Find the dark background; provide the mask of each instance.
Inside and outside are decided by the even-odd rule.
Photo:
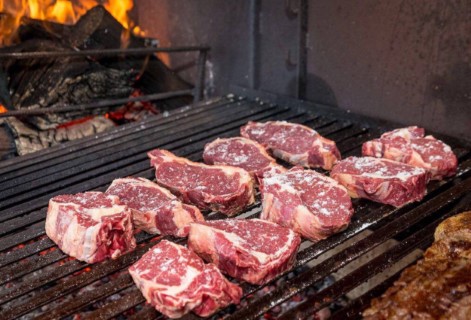
[[[307,65],[306,99],[353,111],[358,113],[405,124],[416,124],[432,130],[471,140],[471,0],[362,1],[308,0]],[[203,0],[194,1],[176,0],[136,0],[135,12],[139,23],[149,36],[159,38],[162,46],[208,43],[212,49],[207,68],[210,94],[227,93],[232,84],[293,96],[297,94],[296,86],[299,30],[299,0],[247,0],[243,1]],[[195,55],[180,54],[170,57],[169,62],[172,67],[181,70],[186,78],[191,79]],[[251,29],[251,23],[259,26]]]

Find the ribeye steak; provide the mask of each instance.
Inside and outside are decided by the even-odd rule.
[[[163,240],[152,248],[138,261],[129,268],[131,276],[147,301],[165,315],[171,318],[178,318],[191,311],[202,317],[208,316],[232,303],[238,303],[242,295],[242,289],[229,281],[223,276],[214,264],[205,264],[201,258],[187,248],[169,241]]]
[[[324,138],[314,130],[306,126],[282,121],[271,121],[263,123],[249,121],[246,125],[241,128],[241,136],[257,141],[273,153],[274,156],[294,165],[298,165],[311,168],[322,167],[323,169],[330,170],[335,162],[340,160],[340,153],[334,141]]]
[[[62,195],[52,198],[49,202],[45,228],[47,234],[58,246],[65,253],[79,260],[91,263],[102,261],[107,258],[115,258],[135,248],[136,244],[133,234],[133,229],[130,210],[125,205],[120,203],[118,197],[100,192],[86,192],[73,195]]]
[[[253,284],[262,284],[272,279],[292,266],[295,260],[296,253],[301,241],[299,236],[290,229],[279,226],[274,223],[258,219],[226,219],[213,221],[193,223],[191,225],[188,241],[188,247],[201,256],[204,260],[215,263],[222,272],[235,278],[244,280]]]
[[[456,172],[458,162],[456,156],[448,145],[436,139],[432,136],[424,136],[424,128],[419,128],[414,126],[395,130],[383,134],[379,139],[375,139],[364,143],[362,149],[363,156],[371,156],[380,158],[384,158],[400,162],[427,169],[431,174],[431,179],[440,180],[446,177],[454,175]]]
[[[194,162],[184,158],[178,157],[166,150],[155,149],[147,153],[151,160],[151,164],[155,166],[157,183],[167,188],[182,199],[186,203],[194,204],[201,209],[210,209],[215,211],[219,211],[227,215],[232,215],[241,211],[249,205],[254,203],[254,192],[253,181],[249,173],[243,169],[229,166],[212,166]]]
[[[334,180],[330,178],[312,170],[303,170],[299,168],[294,168],[287,172],[262,179],[261,189],[262,195],[262,218],[290,228],[308,239],[315,241],[325,238],[334,233],[341,231],[347,227],[353,214],[353,209],[351,201],[346,189]]]
[[[331,172],[330,176],[338,181],[347,188],[351,197],[357,198],[359,197],[382,203],[400,207],[408,203],[421,200],[425,194],[426,190],[426,185],[429,180],[429,174],[425,169],[416,167],[390,160],[370,157],[349,157],[336,164]]]
[[[126,204],[131,211],[135,228],[140,229],[152,234],[172,235],[180,237],[187,237],[189,230],[189,223],[196,221],[205,221],[202,215],[197,207],[190,205],[184,204],[174,195],[171,192],[151,181],[143,178],[138,178],[129,177],[125,178],[115,179],[106,192],[119,197],[122,203]]]
[[[256,180],[263,178],[264,173],[268,171],[271,173],[280,173],[286,171],[284,167],[276,163],[276,160],[267,153],[264,147],[255,141],[241,137],[233,137],[235,138],[218,139],[206,145],[203,154],[204,161],[208,164],[227,165],[239,167],[249,172]]]

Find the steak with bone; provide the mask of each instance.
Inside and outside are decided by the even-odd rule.
[[[133,222],[136,229],[140,229],[152,234],[172,235],[179,237],[187,237],[189,230],[189,223],[196,221],[203,221],[204,219],[201,213],[197,207],[190,205],[184,204],[174,195],[169,191],[153,182],[143,178],[126,177],[128,178],[115,179],[105,193],[118,196],[121,202],[129,207],[132,213]]]
[[[335,162],[341,159],[340,154],[334,141],[327,139],[323,137],[313,129],[303,125],[291,123],[284,121],[270,121],[263,123],[250,121],[244,126],[240,130],[242,136],[256,141],[272,152],[274,156],[294,165],[297,165],[309,168],[315,168],[320,167],[326,170],[330,170]]]
[[[233,137],[235,138],[217,139],[205,146],[203,156],[205,163],[213,165],[228,165],[242,168],[250,173],[257,181],[262,178],[266,172],[273,173],[280,173],[286,171],[284,167],[276,163],[276,160],[270,156],[262,145],[252,140],[241,137]]]
[[[202,317],[207,317],[224,307],[232,303],[238,303],[242,295],[242,290],[239,286],[228,281],[221,273],[214,264],[205,264],[201,258],[187,248],[169,241],[163,240],[152,248],[139,260],[129,268],[129,273],[147,301],[163,314],[171,318],[178,318],[191,311]]]
[[[295,260],[296,253],[301,241],[299,236],[291,230],[271,222],[258,219],[227,219],[213,221],[192,223],[188,240],[188,247],[202,257],[205,261],[212,262],[224,273],[232,277],[243,280],[253,284],[264,284],[285,271],[290,269]]]
[[[303,170],[299,168],[294,168],[286,172],[264,178],[261,185],[262,201],[262,208],[261,218],[292,229],[304,237],[313,241],[318,241],[345,229],[348,225],[353,214],[352,203],[346,189],[336,181],[313,170]]]
[[[108,258],[115,258],[135,248],[136,244],[133,234],[133,229],[130,210],[120,202],[118,197],[100,192],[86,192],[73,195],[60,195],[50,199],[47,214],[45,227],[46,233],[52,241],[54,241],[63,252],[79,260],[91,263],[99,262]]]
[[[460,319],[465,320],[470,319],[471,310],[471,213],[469,211],[447,219],[438,226],[435,233],[435,242],[426,251],[422,260],[402,272],[400,279],[379,298],[373,299],[370,307],[363,312],[364,319],[372,320],[393,319]]]
[[[170,152],[165,150],[156,149],[147,153],[151,160],[151,164],[155,167],[156,182],[181,198],[183,202],[196,205],[199,209],[209,209],[215,211],[219,211],[229,216],[240,212],[255,201],[254,194],[254,190],[252,178],[248,172],[240,168],[229,166],[212,166],[194,162],[184,158],[176,156]]]
[[[456,156],[448,145],[432,136],[425,136],[424,129],[415,126],[395,130],[383,134],[379,139],[375,139],[364,143],[362,147],[362,155],[388,159],[427,169],[431,174],[431,179],[438,180],[454,175],[456,173],[458,162]]]
[[[429,174],[425,169],[416,167],[390,160],[371,157],[349,157],[336,164],[331,172],[330,176],[346,187],[351,197],[356,198],[364,198],[381,203],[388,204],[396,207],[400,207],[408,203],[421,200],[424,196],[426,192],[426,185],[429,180]]]

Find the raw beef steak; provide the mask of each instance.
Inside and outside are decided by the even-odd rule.
[[[239,167],[247,171],[258,180],[259,179],[263,178],[264,173],[268,171],[271,173],[280,173],[286,171],[286,169],[277,163],[266,151],[262,145],[252,140],[241,137],[233,137],[235,138],[218,139],[206,145],[203,154],[204,161],[208,164],[227,165]]]
[[[285,121],[271,121],[263,123],[254,122],[250,121],[249,123],[241,128],[241,136],[257,141],[273,153],[274,156],[294,165],[313,168],[320,167],[327,170],[331,169],[334,163],[340,160],[340,154],[334,141],[324,138],[314,130],[304,125],[289,123]]]
[[[271,176],[262,180],[261,188],[262,196],[262,208],[261,218],[265,219],[290,228],[308,239],[315,241],[325,238],[334,233],[341,231],[347,227],[353,214],[352,204],[346,189],[334,180],[312,170],[303,170],[299,168],[294,168],[287,172]]]
[[[234,278],[241,279],[253,284],[262,284],[272,279],[281,273],[291,268],[295,260],[296,253],[301,241],[299,236],[290,229],[281,227],[274,223],[258,219],[243,220],[239,218],[193,223],[191,225],[187,246],[207,261],[215,263],[220,270]]]
[[[424,128],[419,128],[414,126],[395,130],[383,134],[379,139],[375,139],[364,143],[362,149],[363,156],[371,156],[380,158],[384,158],[400,162],[427,169],[431,174],[431,179],[440,180],[444,178],[455,174],[458,165],[457,158],[449,146],[431,136],[424,136]]]
[[[208,316],[232,303],[238,303],[242,295],[242,289],[229,281],[221,274],[214,264],[206,264],[195,253],[184,247],[168,241],[163,240],[142,256],[142,258],[130,267],[129,271],[134,281],[147,301],[163,314],[171,318],[178,318],[191,311],[202,317]]]
[[[52,198],[49,202],[45,228],[47,234],[58,246],[63,252],[79,260],[91,263],[98,262],[110,257],[114,259],[123,254],[134,249],[136,245],[134,237],[130,211],[125,205],[120,203],[118,197],[100,192],[86,192],[73,195],[62,195]]]
[[[202,214],[195,206],[184,204],[175,196],[171,192],[144,178],[137,178],[129,177],[127,178],[115,179],[106,192],[106,193],[118,196],[122,203],[126,204],[131,211],[134,225],[136,229],[140,229],[152,234],[173,235],[179,237],[187,237],[189,230],[189,223],[196,221],[204,221]]]
[[[155,166],[157,183],[167,188],[182,199],[186,203],[194,204],[201,209],[210,209],[215,211],[219,211],[229,216],[239,212],[249,205],[254,203],[254,191],[252,178],[248,172],[239,168],[228,166],[212,166],[194,162],[184,158],[178,157],[168,151],[156,149],[147,153],[151,160],[151,164]]]
[[[399,207],[411,202],[421,200],[425,194],[426,190],[426,185],[429,180],[429,174],[425,169],[412,166],[389,160],[370,157],[350,157],[341,161],[335,165],[330,176],[346,187],[351,197],[357,198],[359,197],[369,199],[374,201]]]

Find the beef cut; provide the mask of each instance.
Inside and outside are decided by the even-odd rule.
[[[224,273],[238,279],[244,280],[253,284],[264,284],[283,272],[290,269],[295,260],[296,253],[301,241],[299,236],[290,229],[281,227],[274,223],[258,219],[228,219],[212,221],[192,223],[188,240],[188,247],[208,262],[212,262]]]
[[[179,237],[187,237],[189,230],[189,223],[196,221],[205,221],[202,215],[197,207],[190,205],[184,204],[172,193],[149,180],[142,178],[127,177],[125,178],[115,179],[106,192],[119,197],[121,202],[128,206],[132,213],[133,222],[136,229],[140,229],[152,234],[173,235]]]
[[[284,121],[271,121],[263,123],[249,121],[246,125],[241,128],[241,136],[257,141],[274,154],[274,156],[294,165],[298,165],[309,168],[315,168],[320,167],[327,170],[331,169],[334,163],[340,160],[340,153],[334,141],[327,139],[323,137],[313,129],[303,125],[291,123]]]
[[[171,318],[178,318],[191,311],[204,318],[214,313],[219,309],[227,306],[232,303],[239,303],[243,291],[239,286],[228,281],[221,273],[214,264],[205,264],[201,258],[187,248],[169,241],[163,240],[152,248],[139,260],[129,268],[131,276],[147,301],[163,314]]]
[[[118,197],[100,192],[86,192],[73,195],[61,195],[50,199],[45,225],[46,233],[58,246],[63,252],[79,260],[91,263],[99,262],[107,258],[115,258],[135,248],[136,244],[133,234],[133,229],[130,211],[125,204],[121,204]]]
[[[435,231],[435,241],[425,253],[424,258],[414,265],[405,269],[398,280],[381,297],[372,300],[371,307],[364,311],[364,318],[369,320],[396,319],[456,319],[469,320],[471,313],[471,236],[470,230],[471,212],[466,212],[443,221]]]
[[[261,218],[290,228],[304,237],[314,241],[320,240],[345,229],[348,225],[353,214],[352,203],[346,189],[336,181],[313,170],[303,170],[299,168],[293,168],[287,172],[268,177],[262,180],[261,188],[262,198],[262,208]]]
[[[183,202],[196,205],[199,209],[208,209],[221,212],[229,216],[240,212],[249,205],[254,204],[254,190],[252,178],[248,172],[240,168],[229,166],[212,166],[194,162],[187,159],[176,156],[170,152],[165,150],[156,149],[147,153],[151,160],[151,165],[155,165],[156,182],[181,198]]]
[[[262,178],[266,172],[275,173],[280,173],[286,171],[284,167],[276,163],[276,160],[267,153],[264,147],[255,141],[241,137],[233,137],[235,138],[217,139],[205,146],[203,156],[204,160],[207,164],[228,165],[242,168],[250,173],[257,181]]]
[[[331,172],[330,176],[338,181],[346,187],[351,197],[356,198],[365,198],[374,201],[399,207],[411,202],[421,200],[424,196],[426,192],[426,185],[429,180],[429,174],[425,169],[416,167],[390,160],[371,157],[349,157],[336,164]]]
[[[448,145],[436,139],[432,136],[425,136],[424,129],[414,126],[395,130],[383,134],[379,139],[375,139],[364,143],[362,149],[363,156],[371,156],[380,158],[384,158],[400,162],[427,169],[431,174],[431,179],[440,180],[446,177],[452,176],[456,173],[458,161],[456,156]]]

